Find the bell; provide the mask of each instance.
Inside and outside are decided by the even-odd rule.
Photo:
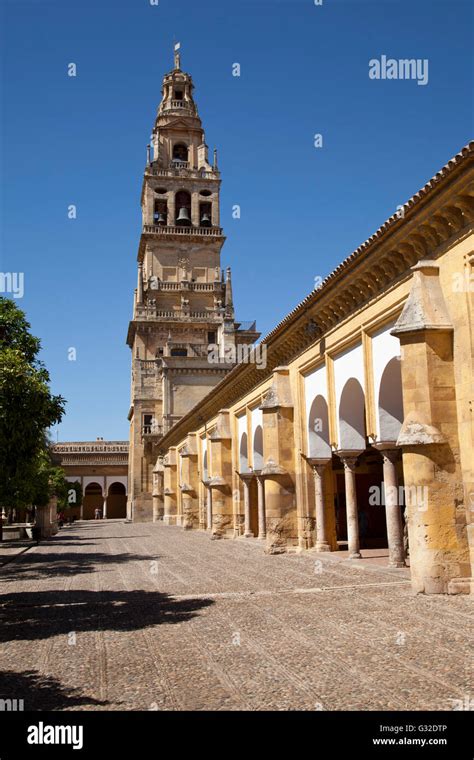
[[[211,224],[211,220],[208,214],[206,213],[205,212],[201,218],[200,225],[204,227],[208,227],[212,226]]]
[[[176,225],[189,225],[191,222],[191,218],[190,220],[188,209],[185,207],[181,207],[176,221]]]
[[[160,214],[155,214],[155,224],[159,225],[166,226],[166,219],[164,214],[162,213],[158,213]]]

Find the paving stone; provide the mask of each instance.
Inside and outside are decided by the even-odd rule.
[[[468,597],[413,596],[407,570],[392,570],[373,563],[356,563],[317,553],[265,555],[259,542],[252,539],[211,541],[205,532],[191,532],[157,523],[127,524],[121,521],[81,522],[22,554],[1,568],[0,623],[0,698],[25,699],[25,709],[90,710],[421,710],[449,710],[472,697],[472,667],[471,604]]]

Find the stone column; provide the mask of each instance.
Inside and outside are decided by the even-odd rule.
[[[180,469],[181,473],[181,479],[180,488],[181,492],[182,514],[181,523],[184,529],[191,529],[199,527],[199,502],[198,493],[199,489],[198,472],[197,450],[194,436],[188,436],[188,441],[179,453],[181,465]]]
[[[253,537],[253,532],[251,531],[250,520],[250,495],[249,491],[250,487],[250,483],[253,477],[253,473],[238,473],[241,479],[243,484],[244,502],[244,537],[248,538]]]
[[[330,459],[307,459],[313,470],[314,482],[315,505],[316,523],[316,551],[330,551],[331,549],[327,539],[326,530],[326,525],[324,491],[324,474]]]
[[[85,491],[83,483],[83,478],[82,475],[80,479],[82,491],[82,499],[80,507],[80,518],[78,519],[82,520],[84,519],[83,514],[84,516],[84,499],[85,495],[84,491]]]
[[[261,501],[264,508],[266,543],[265,553],[275,554],[287,551],[291,547],[298,546],[298,522],[295,489],[295,458],[294,413],[289,368],[281,365],[273,370],[272,385],[265,394],[261,405],[263,428],[263,454],[264,464],[260,475],[265,478],[264,497]],[[263,496],[263,481],[261,487]]]
[[[199,200],[199,195],[198,191],[192,192],[191,201],[191,217],[192,225],[197,227],[200,225]]]
[[[105,519],[107,519],[107,497],[104,497],[103,504],[102,518]]]
[[[168,226],[175,226],[176,218],[175,220],[176,214],[175,193],[171,191],[168,195],[167,209],[168,213],[168,221],[167,219]]]
[[[433,593],[469,591],[470,565],[466,526],[466,495],[463,488],[463,475],[460,464],[459,408],[457,394],[459,385],[454,362],[454,326],[445,300],[440,278],[440,264],[433,260],[424,260],[414,266],[412,288],[403,310],[391,333],[400,339],[404,419],[397,441],[403,452],[403,465],[410,546],[410,566],[413,589],[417,592]],[[454,306],[457,296],[446,286],[446,296]],[[464,361],[460,352],[458,362]]]
[[[258,495],[258,539],[266,539],[266,518],[265,495],[265,486],[264,477],[260,474],[256,472]]]
[[[164,509],[163,522],[167,525],[175,525],[177,521],[177,490],[178,486],[177,479],[177,471],[176,450],[172,447],[163,459],[164,473]]]
[[[337,453],[343,463],[344,469],[345,484],[346,512],[349,559],[356,559],[361,558],[359,536],[358,513],[356,490],[356,474],[355,470],[358,456],[363,452],[360,451],[338,451]]]
[[[381,443],[373,445],[381,454],[383,458],[383,470],[387,534],[389,553],[389,566],[394,567],[405,567],[405,554],[403,538],[403,528],[402,519],[398,496],[398,480],[396,468],[396,463],[399,456],[399,450],[394,443],[388,444]]]
[[[212,498],[212,538],[215,539],[233,536],[234,524],[232,482],[232,438],[230,428],[230,415],[228,410],[220,410],[215,428],[209,435],[209,444],[211,448],[212,477],[210,479],[210,488],[213,489]]]
[[[209,485],[209,481],[205,481],[204,483],[206,487],[207,494],[206,507],[206,529],[211,532],[212,530],[212,490]]]

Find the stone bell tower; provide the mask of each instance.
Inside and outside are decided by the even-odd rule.
[[[253,343],[258,337],[254,323],[235,322],[230,269],[221,270],[220,252],[225,240],[220,224],[219,194],[221,183],[216,151],[210,164],[203,127],[193,97],[194,87],[191,76],[181,70],[179,43],[175,47],[174,69],[163,77],[162,96],[147,152],[147,160],[141,193],[142,229],[138,252],[138,280],[127,341],[132,351],[132,380],[131,385],[128,518],[139,521],[152,519],[152,479],[159,441],[171,426],[202,399],[232,368],[236,345]]]

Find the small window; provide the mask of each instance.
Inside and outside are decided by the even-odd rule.
[[[208,344],[215,344],[216,342],[216,332],[214,331],[208,331],[207,336],[207,340]]]
[[[143,433],[146,434],[150,434],[152,429],[153,419],[153,415],[151,414],[144,414],[143,417]]]
[[[178,357],[186,357],[187,355],[187,349],[185,348],[172,348],[171,351],[171,356]]]
[[[179,90],[175,90],[174,97],[174,99],[178,100],[182,100],[183,98],[183,91]]]

